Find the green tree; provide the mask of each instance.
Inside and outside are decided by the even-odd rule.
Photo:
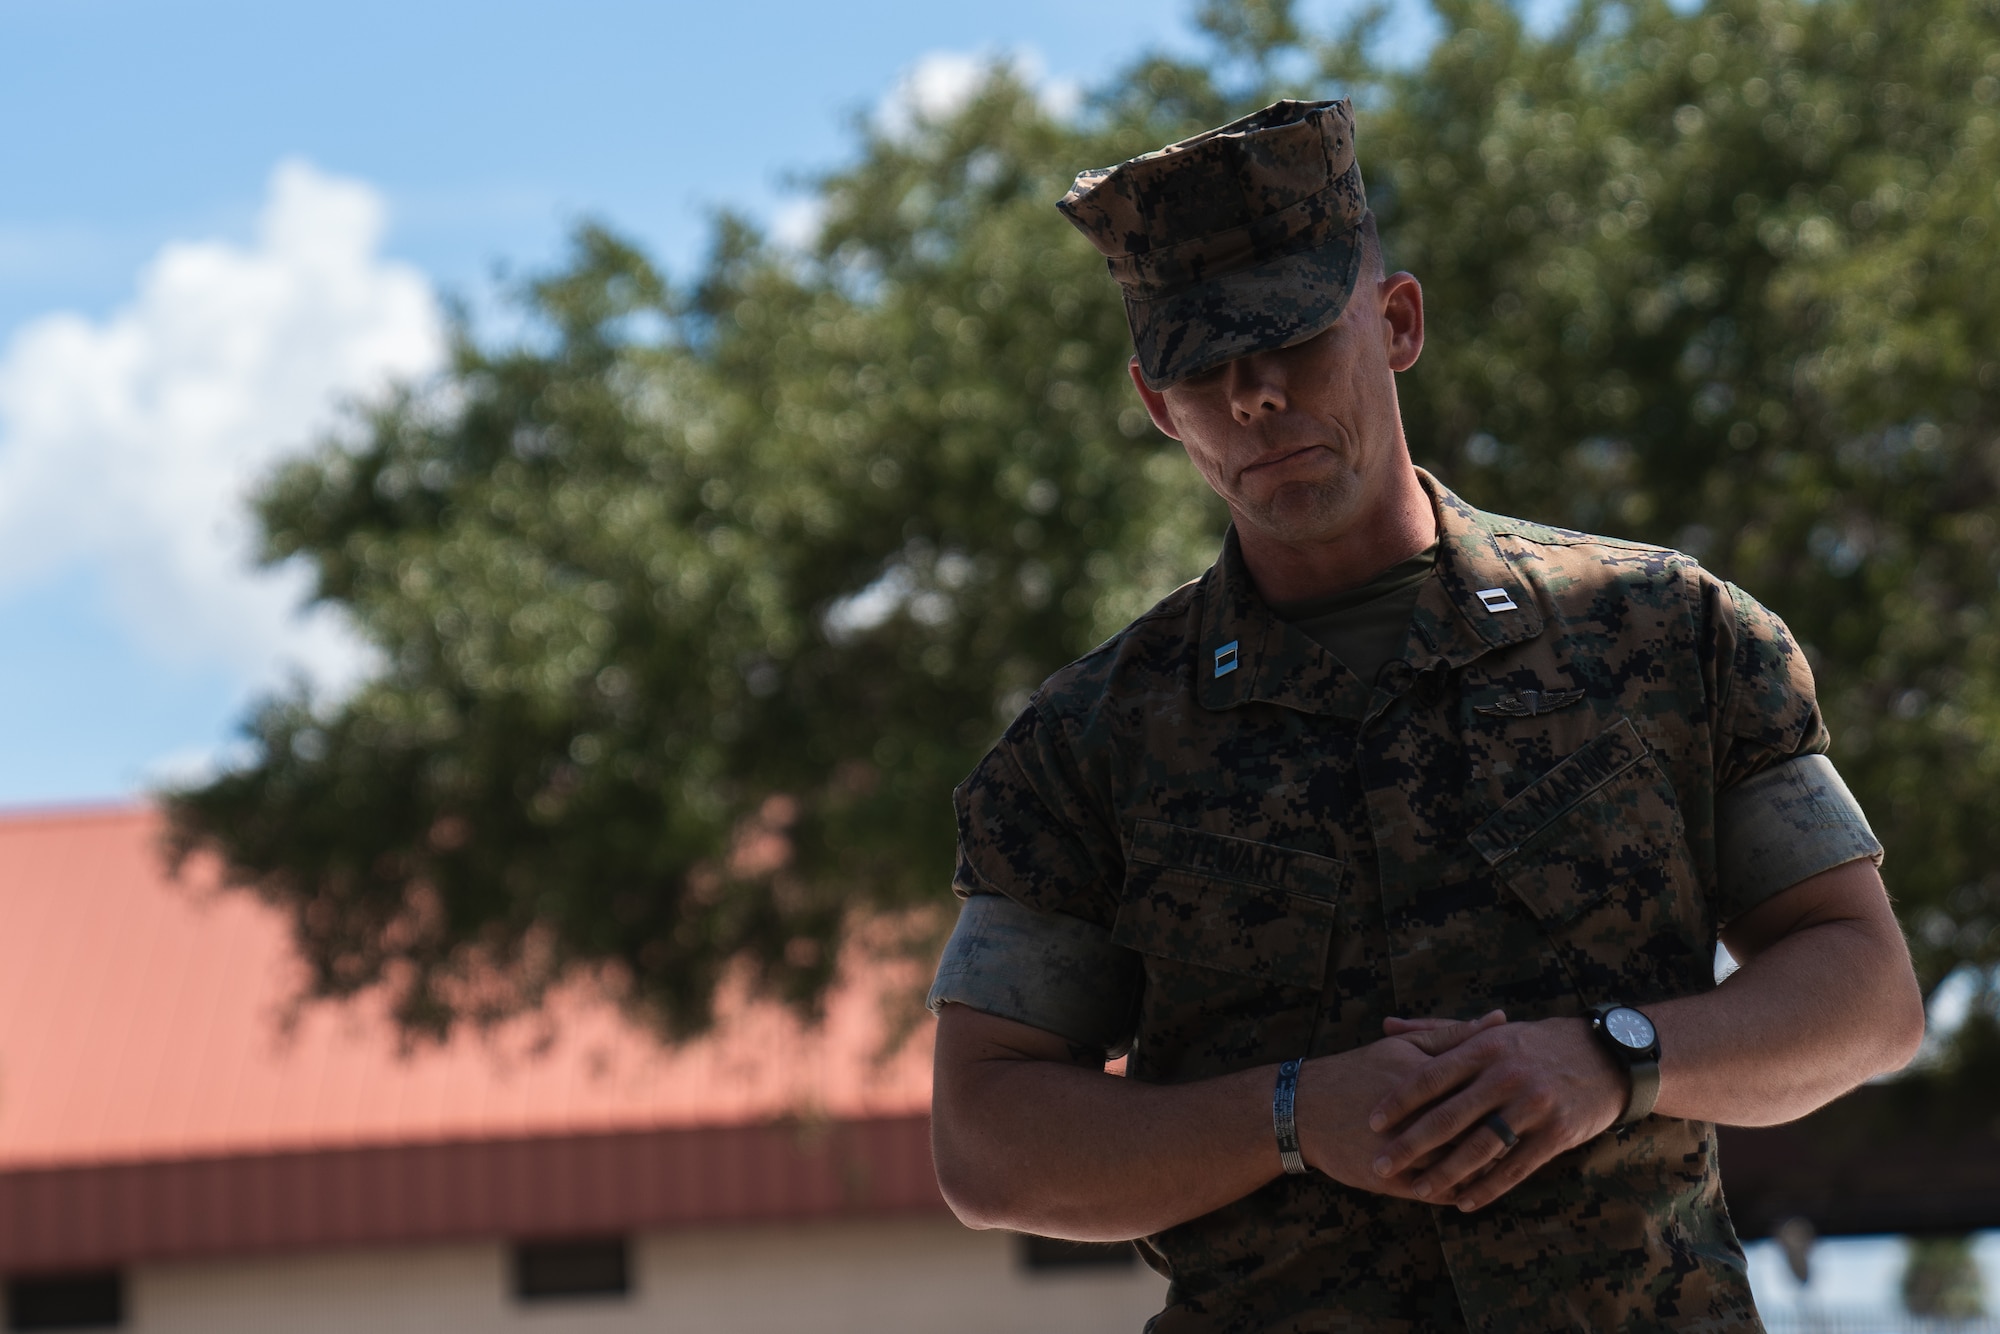
[[[1570,29],[1543,43],[1483,9],[1447,10],[1456,29],[1421,70],[1388,79],[1370,130],[1394,257],[1426,279],[1432,340],[1403,397],[1423,455],[1482,504],[1683,547],[1779,609],[1812,654],[1841,764],[1893,853],[1887,869],[1929,984],[1961,961],[1990,966],[2000,954],[2000,831],[1985,814],[2000,768],[1995,687],[2000,395],[2000,292],[1980,244],[2000,223],[1992,182],[2000,175],[2000,10],[1987,3],[1719,4],[1683,17],[1662,5],[1581,9]]]
[[[524,293],[541,338],[489,348],[462,330],[444,382],[380,405],[359,434],[281,472],[258,501],[271,558],[309,561],[321,596],[345,608],[382,651],[384,670],[349,700],[325,704],[298,693],[266,705],[252,722],[255,761],[171,802],[182,848],[215,847],[237,878],[288,909],[320,994],[387,984],[413,1028],[508,1014],[574,968],[594,969],[670,1035],[699,1030],[722,971],[746,963],[765,990],[809,1006],[825,988],[855,910],[937,904],[952,871],[951,788],[1050,668],[1083,651],[1202,565],[1220,524],[1197,481],[1149,442],[1146,418],[1123,393],[1122,314],[1096,260],[1048,205],[1066,186],[1076,138],[1002,69],[969,107],[902,137],[871,133],[859,165],[824,182],[825,234],[810,257],[778,252],[729,219],[698,282],[672,289],[633,249],[598,228],[580,234],[571,264]],[[1128,130],[1125,147],[1184,125]]]
[[[170,795],[179,848],[217,851],[235,879],[289,910],[319,993],[387,984],[414,1027],[510,1012],[572,969],[593,969],[671,1035],[699,1029],[721,972],[737,964],[770,992],[810,1007],[858,919],[941,903],[952,859],[948,792],[1038,681],[1208,563],[1223,517],[1174,448],[1156,437],[1124,378],[1128,343],[1114,286],[1051,205],[1078,169],[1110,163],[1286,94],[1356,96],[1363,164],[1392,258],[1425,280],[1431,340],[1402,397],[1417,455],[1478,504],[1685,547],[1780,610],[1810,648],[1846,772],[1894,853],[1887,868],[1927,980],[2000,957],[2000,840],[1984,800],[2000,770],[2000,455],[1995,449],[2000,297],[1980,246],[2000,219],[2000,14],[1992,0],[1717,0],[1697,12],[1585,0],[1562,30],[1538,37],[1502,4],[1440,0],[1447,36],[1411,69],[1369,59],[1369,21],[1313,33],[1284,0],[1212,0],[1207,60],[1144,59],[1059,120],[1005,67],[965,107],[894,134],[862,126],[855,164],[815,183],[826,223],[809,253],[786,252],[728,218],[701,273],[673,284],[607,231],[584,230],[569,265],[522,294],[539,334],[507,345],[462,330],[448,375],[376,406],[356,433],[277,475],[258,502],[272,560],[301,559],[382,653],[383,670],[350,699],[276,698],[251,720],[252,759],[206,786]]]
[[[1900,1285],[1905,1308],[1914,1315],[1950,1319],[1970,1319],[1985,1315],[1982,1275],[1973,1252],[1972,1238],[1963,1236],[1916,1238],[1908,1242],[1905,1268]]]

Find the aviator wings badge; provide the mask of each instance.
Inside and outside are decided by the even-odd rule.
[[[1559,689],[1544,691],[1522,691],[1501,696],[1491,704],[1475,706],[1475,712],[1491,716],[1526,718],[1549,713],[1576,703],[1584,697],[1585,692],[1580,689]]]

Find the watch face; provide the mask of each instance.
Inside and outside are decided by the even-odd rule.
[[[1621,1006],[1606,1013],[1603,1021],[1605,1029],[1619,1045],[1635,1051],[1643,1051],[1650,1048],[1656,1041],[1656,1032],[1650,1021],[1640,1011]]]

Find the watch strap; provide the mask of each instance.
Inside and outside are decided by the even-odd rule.
[[[1625,1110],[1619,1121],[1620,1125],[1631,1125],[1650,1115],[1657,1101],[1660,1085],[1660,1070],[1658,1061],[1633,1062],[1628,1068],[1631,1082],[1630,1092]]]
[[[1647,1053],[1636,1053],[1613,1039],[1605,1027],[1605,1020],[1612,1011],[1622,1008],[1634,1008],[1619,1002],[1605,1002],[1590,1007],[1593,1030],[1624,1067],[1629,1076],[1629,1094],[1624,1111],[1616,1124],[1624,1126],[1633,1124],[1651,1114],[1657,1101],[1660,1083],[1659,1044],[1656,1027],[1654,1044]]]
[[[1299,1146],[1295,1117],[1295,1102],[1298,1076],[1303,1061],[1295,1059],[1280,1063],[1273,1097],[1273,1121],[1279,1156],[1285,1173],[1297,1175],[1307,1171]]]

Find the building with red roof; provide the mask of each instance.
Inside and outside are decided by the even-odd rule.
[[[171,880],[160,858],[158,817],[143,807],[0,817],[0,1257],[11,1328],[123,1328],[147,1331],[580,1328],[715,1331],[1135,1330],[1160,1304],[1162,1283],[1119,1248],[1074,1248],[961,1228],[939,1198],[928,1152],[929,1022],[900,1039],[890,1017],[918,980],[890,962],[855,966],[814,1028],[772,1005],[732,1001],[711,1036],[669,1051],[581,989],[559,996],[545,1015],[436,1045],[403,1045],[379,1008],[365,1002],[291,1007],[300,979],[281,915],[197,866]]]

